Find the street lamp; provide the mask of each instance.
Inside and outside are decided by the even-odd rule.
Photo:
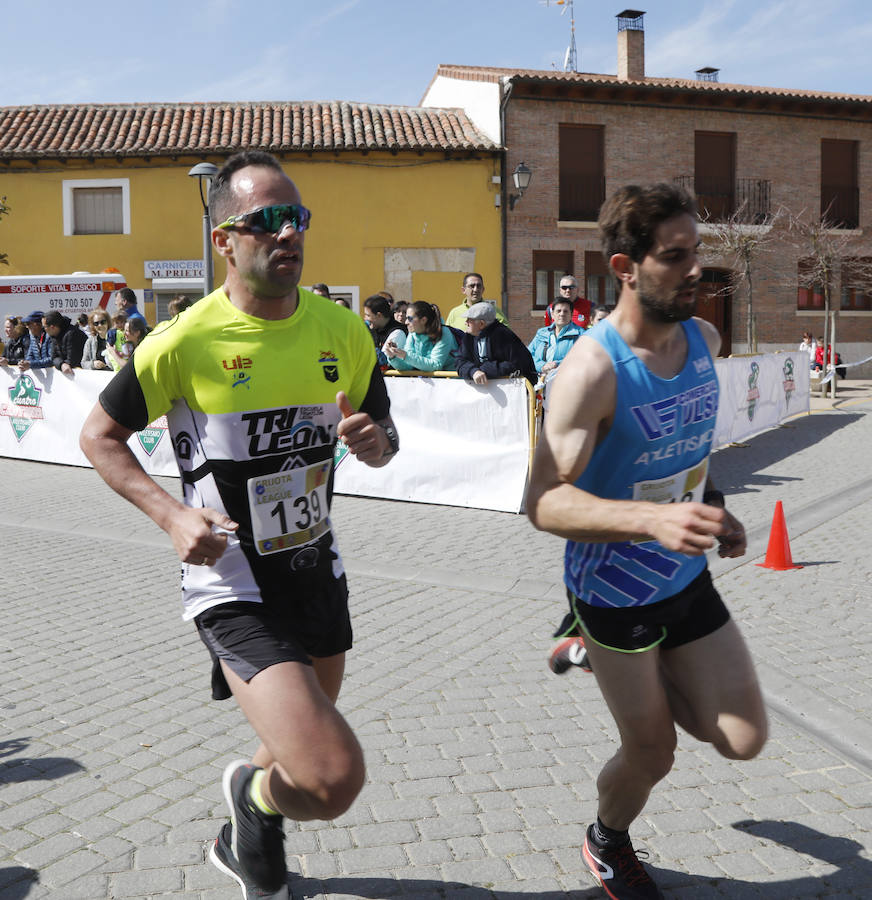
[[[195,165],[187,174],[198,179],[200,195],[203,211],[203,257],[204,273],[203,277],[204,297],[213,291],[213,278],[212,255],[211,232],[212,228],[208,200],[209,189],[212,181],[219,171],[216,165],[205,162]]]
[[[519,201],[529,186],[532,176],[532,170],[522,161],[517,165],[512,174],[513,183],[518,193],[510,195],[509,200],[510,210],[514,209],[515,204]]]

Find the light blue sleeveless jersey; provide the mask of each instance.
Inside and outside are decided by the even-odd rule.
[[[682,324],[688,344],[687,360],[678,374],[669,380],[654,375],[632,351],[607,319],[588,331],[580,340],[594,339],[610,354],[616,374],[616,405],[614,421],[605,439],[597,446],[586,469],[575,483],[580,488],[601,498],[661,502],[702,501],[718,406],[718,385],[713,360],[699,328],[692,319]],[[597,607],[626,607],[646,605],[671,597],[689,584],[706,566],[705,556],[690,556],[665,549],[657,541],[592,543],[566,542],[564,583],[581,601]]]

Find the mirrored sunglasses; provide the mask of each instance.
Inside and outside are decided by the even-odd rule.
[[[264,207],[248,213],[232,216],[216,227],[219,228],[242,228],[256,234],[275,234],[281,231],[285,224],[289,223],[296,232],[303,232],[307,230],[311,222],[311,211],[302,205],[290,204],[284,204]]]

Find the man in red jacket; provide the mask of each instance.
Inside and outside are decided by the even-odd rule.
[[[578,281],[572,274],[566,274],[560,279],[559,288],[559,299],[569,301],[572,305],[572,321],[577,325],[586,329],[591,326],[591,317],[596,304],[586,298],[578,296]],[[545,326],[549,327],[553,322],[552,313],[552,304],[548,305],[545,315]]]

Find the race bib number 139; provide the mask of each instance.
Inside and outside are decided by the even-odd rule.
[[[254,543],[260,556],[312,543],[329,529],[327,488],[331,464],[329,460],[306,467],[248,479],[247,488]]]

